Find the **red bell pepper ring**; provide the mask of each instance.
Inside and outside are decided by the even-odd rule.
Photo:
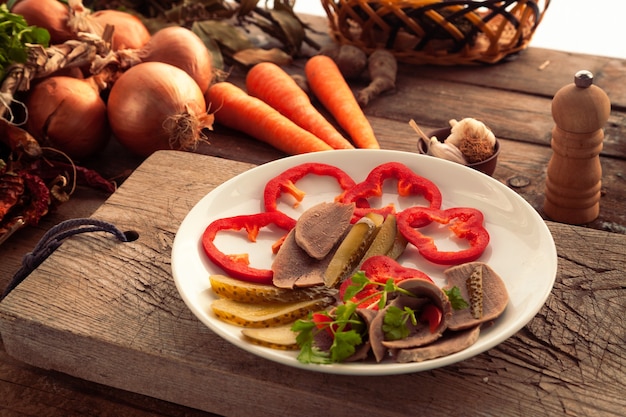
[[[368,258],[364,261],[360,268],[369,280],[383,284],[387,282],[389,279],[393,279],[396,284],[404,279],[419,278],[432,282],[431,278],[423,272],[417,269],[403,266],[393,259],[384,255],[377,255]],[[359,308],[367,308],[378,309],[376,304],[380,299],[380,295],[376,296],[374,294],[381,291],[381,287],[373,284],[368,284],[349,301],[359,303]],[[351,278],[347,278],[340,286],[339,291],[340,298],[342,299],[346,290],[352,283]],[[366,298],[368,299],[360,304],[360,301]]]
[[[415,206],[401,211],[397,216],[398,230],[408,241],[416,247],[422,257],[431,262],[442,265],[455,265],[473,261],[479,258],[486,248],[490,240],[490,236],[483,224],[483,213],[475,208],[460,207],[441,210],[432,208]],[[449,224],[449,228],[458,238],[466,240],[469,244],[469,248],[456,251],[439,251],[433,238],[422,233],[419,229],[423,225],[434,221],[440,224]]]
[[[395,207],[391,204],[381,208],[372,208],[369,202],[369,198],[381,197],[383,193],[383,185],[385,180],[392,179],[397,179],[397,184],[398,196],[405,197],[412,195],[422,195],[428,202],[430,207],[439,209],[441,207],[442,197],[440,190],[433,182],[417,174],[405,165],[398,162],[389,162],[380,165],[371,170],[365,180],[359,183],[344,193],[340,200],[342,203],[355,203],[356,207],[353,219],[355,221],[369,212],[376,212],[385,216],[396,211]]]
[[[210,223],[205,230],[202,237],[202,246],[207,257],[232,277],[251,282],[263,284],[272,284],[273,270],[253,268],[249,264],[247,254],[226,254],[219,250],[215,244],[215,238],[219,232],[229,230],[239,231],[245,228],[249,242],[255,242],[261,228],[271,225],[275,225],[288,232],[295,226],[296,221],[281,212],[265,212],[248,215],[242,215],[218,219]]]
[[[297,181],[310,174],[321,176],[329,176],[335,178],[343,191],[342,194],[348,189],[354,186],[356,183],[346,172],[339,168],[328,164],[310,162],[312,163],[304,163],[290,168],[268,181],[264,190],[264,207],[267,212],[277,211],[278,201],[282,193],[287,193],[292,195],[296,200],[294,207],[298,205],[304,198],[305,192],[296,187]]]

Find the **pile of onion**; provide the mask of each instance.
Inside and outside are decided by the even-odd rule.
[[[122,145],[134,153],[145,157],[158,150],[174,149],[191,151],[195,149],[200,141],[205,140],[204,129],[211,129],[213,124],[213,116],[207,113],[206,103],[201,89],[193,78],[186,72],[172,65],[161,62],[145,62],[134,66],[122,74],[112,87],[108,98],[107,109],[108,117],[113,133]]]
[[[98,83],[91,77],[86,79],[63,76],[52,76],[37,83],[29,92],[25,103],[28,110],[28,116],[26,124],[27,131],[37,139],[39,143],[62,151],[74,159],[83,159],[94,155],[103,149],[110,137],[110,130],[108,122],[106,105],[101,97]]]
[[[90,156],[100,150],[112,132],[122,145],[139,156],[147,156],[158,150],[169,149],[193,151],[205,137],[203,130],[212,128],[213,116],[208,114],[204,94],[212,81],[213,71],[211,54],[201,39],[189,29],[177,26],[163,28],[151,36],[144,24],[135,15],[115,10],[103,10],[93,13],[82,5],[82,0],[68,0],[67,6],[57,0],[20,0],[14,7],[15,12],[23,13],[28,22],[58,33],[58,41],[72,39],[78,31],[101,35],[106,25],[114,26],[112,45],[119,57],[128,57],[128,64],[118,66],[122,70],[109,92],[106,105],[91,80],[73,79],[69,77],[53,77],[37,84],[30,93],[26,104],[29,111],[27,130],[44,144],[66,152],[70,157],[80,159]]]

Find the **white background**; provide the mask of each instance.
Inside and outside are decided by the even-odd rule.
[[[615,57],[626,59],[626,3],[622,0],[552,0],[543,20],[533,36],[530,46],[544,48],[595,55]],[[294,8],[295,12],[319,15],[326,15],[319,0],[297,0]]]

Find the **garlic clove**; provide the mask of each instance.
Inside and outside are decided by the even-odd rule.
[[[432,137],[428,143],[428,153],[429,155],[444,159],[455,162],[460,164],[467,165],[467,161],[462,153],[459,148],[452,144],[448,143],[443,143],[439,141],[436,137]]]

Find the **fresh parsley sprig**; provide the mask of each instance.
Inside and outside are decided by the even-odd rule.
[[[445,289],[443,290],[446,294],[450,302],[453,309],[456,310],[461,310],[469,307],[469,303],[462,297],[460,290],[456,285],[448,290]]]
[[[414,312],[416,311],[406,306],[402,309],[394,306],[389,306],[383,319],[383,324],[382,329],[385,336],[385,340],[400,340],[408,337],[410,332],[407,324],[410,319],[413,326],[417,325],[417,319]]]
[[[11,65],[15,63],[25,63],[28,58],[28,44],[39,44],[48,47],[50,40],[50,33],[45,29],[28,25],[26,21],[21,15],[15,14],[10,12],[6,4],[0,4],[0,80],[4,79],[6,69]]]

